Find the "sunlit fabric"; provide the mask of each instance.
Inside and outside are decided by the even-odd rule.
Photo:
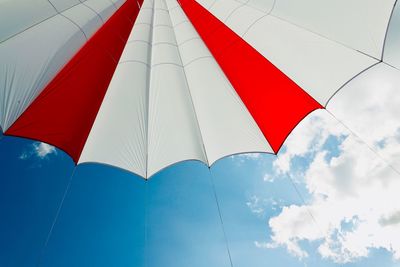
[[[292,130],[312,111],[325,108],[336,93],[352,85],[353,79],[361,82],[378,70],[389,77],[387,82],[397,85],[399,51],[398,47],[399,9],[394,0],[378,1],[324,1],[308,0],[300,3],[291,0],[257,1],[222,0],[218,1],[170,0],[121,1],[97,0],[80,1],[74,0],[53,0],[32,4],[7,1],[3,5],[0,51],[0,78],[4,81],[0,86],[0,121],[3,132],[7,135],[31,138],[51,144],[67,152],[76,163],[97,162],[127,170],[146,178],[175,163],[187,160],[198,160],[209,166],[225,156],[248,152],[277,153]],[[19,15],[24,18],[14,22]]]

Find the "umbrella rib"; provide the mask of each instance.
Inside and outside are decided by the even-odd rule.
[[[151,33],[150,41],[149,43],[151,44],[150,49],[149,63],[149,67],[147,75],[147,83],[148,81],[147,87],[148,89],[146,93],[147,93],[147,109],[145,121],[146,125],[146,155],[145,177],[146,181],[149,177],[148,178],[149,162],[149,133],[150,103],[150,95],[152,72],[151,66],[153,59],[153,53],[154,33],[154,29],[155,15],[156,17],[155,11],[156,5],[154,0],[153,3],[152,12]]]
[[[42,248],[38,257],[38,261],[37,262],[36,267],[39,267],[41,263],[43,258],[44,252],[47,246],[54,229],[55,226],[57,222],[62,208],[67,195],[68,195],[72,182],[74,176],[77,168],[77,165],[75,165],[73,170],[71,174],[67,185],[65,190],[64,191],[61,201],[59,205],[55,216],[53,220],[52,224],[48,233],[44,244]]]
[[[147,255],[148,249],[148,243],[147,239],[148,239],[147,233],[148,215],[148,179],[145,179],[145,197],[144,202],[145,200],[144,206],[144,221],[145,219],[144,226],[144,266],[147,267],[148,265],[148,259]]]
[[[231,267],[233,267],[233,263],[232,259],[229,245],[226,233],[222,215],[219,203],[218,197],[216,191],[215,185],[212,172],[210,167],[208,167],[210,175],[209,175],[212,185],[213,193],[216,203],[220,221],[226,247],[229,258],[230,264]]]
[[[324,109],[335,119],[344,127],[349,131],[351,135],[352,135],[357,139],[367,146],[367,148],[371,151],[390,168],[396,173],[400,176],[400,171],[398,170],[385,158],[374,148],[368,143],[365,141],[355,132],[342,121],[338,118],[330,111],[328,109]]]

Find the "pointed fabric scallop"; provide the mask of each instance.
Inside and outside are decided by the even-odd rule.
[[[237,153],[256,152],[276,153],[295,126],[313,110],[324,107],[339,89],[349,87],[348,82],[363,72],[357,79],[369,76],[369,71],[383,64],[398,68],[399,7],[394,8],[395,0],[307,1],[278,0],[274,1],[244,0],[146,0],[142,3],[134,0],[89,0],[85,1],[67,0],[38,1],[38,5],[26,10],[27,3],[7,4],[4,18],[13,27],[0,28],[0,77],[4,82],[0,88],[0,122],[5,134],[36,139],[55,145],[68,153],[76,163],[97,162],[118,167],[148,178],[169,165],[186,160],[198,160],[210,166],[220,158]],[[24,19],[12,24],[14,18],[23,15]],[[37,53],[30,53],[33,46]]]
[[[102,106],[97,117],[79,162],[100,162],[126,169],[145,177],[149,177],[163,168],[177,162],[190,159],[210,164],[227,155],[241,152],[256,151],[272,152],[267,142],[226,78],[179,6],[176,1],[157,0],[152,3],[145,1],[119,63]]]

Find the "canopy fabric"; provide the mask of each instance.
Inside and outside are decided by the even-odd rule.
[[[59,0],[43,1],[28,8],[30,4],[7,0],[0,13],[7,23],[12,23],[14,17],[25,12],[32,12],[10,27],[0,26],[0,81],[0,124],[5,134],[36,139],[56,146],[67,152],[76,163],[95,162],[116,166],[147,178],[169,165],[186,160],[199,160],[210,166],[220,158],[237,153],[254,152],[277,153],[287,136],[299,122],[313,110],[325,107],[338,90],[351,85],[352,79],[362,73],[365,78],[377,68],[400,74],[400,6],[395,7],[395,0],[305,1],[285,0],[267,1],[245,0],[146,0],[142,3],[132,0],[121,1],[101,0]]]
[[[110,17],[124,1],[94,0],[83,1],[71,0],[53,0],[17,1],[8,0],[0,2],[0,80],[2,81],[0,89],[1,108],[0,115],[0,126],[5,132],[55,76],[61,69],[77,52],[84,44]]]

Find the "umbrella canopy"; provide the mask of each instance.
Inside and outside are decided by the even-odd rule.
[[[0,124],[5,134],[40,140],[63,149],[78,163],[95,162],[111,165],[133,172],[145,178],[174,163],[191,159],[198,160],[210,165],[224,156],[246,152],[276,153],[295,126],[308,114],[316,109],[325,107],[333,95],[361,73],[367,78],[372,70],[388,66],[397,73],[400,66],[399,37],[400,7],[395,8],[395,0],[316,1],[312,0],[299,2],[294,0],[256,1],[223,0],[219,1],[169,0],[122,1],[94,0],[82,1],[42,1],[38,4],[7,2],[2,9],[5,29],[0,32],[0,79],[4,81],[0,86]],[[14,18],[22,16],[24,12],[32,12],[17,23],[12,23]]]

